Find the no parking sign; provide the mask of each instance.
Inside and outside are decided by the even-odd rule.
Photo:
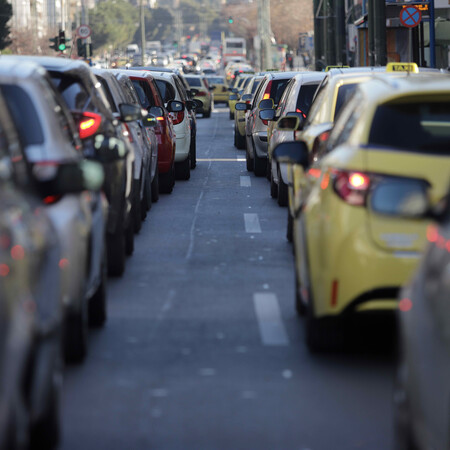
[[[421,21],[421,12],[417,7],[413,6],[408,6],[404,8],[403,8],[400,13],[400,21],[402,25],[406,27],[411,28],[418,26]]]

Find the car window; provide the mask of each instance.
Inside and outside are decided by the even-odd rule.
[[[224,79],[220,77],[208,77],[209,82],[212,84],[224,84]]]
[[[91,98],[89,93],[79,79],[74,77],[61,74],[57,72],[50,72],[51,77],[54,84],[63,97],[67,104],[71,110],[86,111],[99,112]]]
[[[298,94],[296,106],[297,112],[303,113],[305,117],[308,113],[312,103],[314,95],[318,86],[318,83],[313,83],[309,84],[304,84],[302,85]]]
[[[132,80],[133,85],[139,98],[140,103],[143,108],[147,109],[155,105],[152,92],[146,81],[142,80]]]
[[[0,88],[5,98],[8,108],[10,111],[17,128],[21,142],[24,146],[41,145],[44,143],[44,135],[40,118],[33,102],[28,93],[21,87],[14,85],[2,84]]]
[[[166,103],[171,100],[175,100],[175,91],[173,87],[170,83],[170,82],[163,80],[156,80],[156,84],[163,100],[165,104]]]
[[[198,78],[190,77],[186,77],[187,82],[188,82],[191,87],[201,87],[201,80]]]
[[[276,106],[279,102],[281,97],[290,79],[286,79],[282,80],[273,80],[272,83],[271,87],[270,96],[274,101],[274,102]]]
[[[185,102],[188,98],[186,90],[182,82],[176,77],[173,78],[174,81],[180,96],[182,101]]]
[[[385,104],[378,107],[374,117],[369,136],[369,144],[373,145],[423,153],[450,155],[450,116],[449,99],[437,99],[420,102],[406,102]]]
[[[287,85],[278,103],[277,111],[277,115],[283,114],[284,113],[287,102],[287,100],[291,92],[292,88],[296,81],[295,79],[291,79]]]
[[[351,96],[355,90],[358,84],[359,83],[348,83],[350,84],[345,84],[339,87],[334,114],[334,119],[336,118],[340,111],[342,107]]]
[[[259,85],[253,98],[252,109],[254,109],[258,104],[260,100],[261,93],[264,92],[264,88],[267,84],[269,81],[268,77],[262,80],[262,81]]]
[[[101,77],[97,76],[98,79],[102,86],[102,88],[107,99],[110,105],[113,112],[118,112],[118,110],[115,103],[109,86],[105,79]]]
[[[306,122],[304,128],[305,128],[311,124],[319,122],[320,112],[326,98],[327,93],[328,89],[324,88],[319,91],[315,93],[314,99],[310,109],[307,115]]]

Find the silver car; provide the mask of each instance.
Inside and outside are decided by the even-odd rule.
[[[57,233],[62,247],[62,256],[59,262],[62,275],[62,294],[65,321],[64,334],[64,344],[66,360],[82,362],[87,350],[87,334],[89,317],[94,324],[102,325],[106,317],[106,272],[105,227],[107,216],[107,200],[102,192],[84,191],[59,196],[51,195],[44,197],[43,203]],[[43,177],[55,170],[59,164],[69,162],[78,162],[83,159],[82,148],[71,114],[43,68],[31,62],[10,58],[2,60],[0,68],[0,89],[5,98],[21,137],[27,158],[32,165],[34,173]]]

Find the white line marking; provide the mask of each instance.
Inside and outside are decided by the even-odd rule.
[[[257,317],[262,341],[264,345],[273,346],[285,346],[289,344],[289,340],[281,317],[277,296],[272,293],[254,293],[254,305]]]
[[[244,216],[245,225],[245,229],[247,233],[261,233],[261,229],[259,221],[258,214],[252,213],[245,213]]]
[[[251,187],[251,181],[250,176],[240,176],[240,186],[243,187]]]

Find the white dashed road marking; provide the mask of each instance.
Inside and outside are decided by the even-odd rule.
[[[247,233],[261,233],[261,229],[259,221],[258,214],[252,213],[245,213],[244,216],[245,225],[245,229]]]
[[[277,296],[272,293],[254,293],[254,304],[262,341],[264,345],[273,346],[285,346],[289,344],[289,340],[281,316]]]
[[[249,176],[240,176],[240,186],[243,187],[251,187],[251,180]]]

